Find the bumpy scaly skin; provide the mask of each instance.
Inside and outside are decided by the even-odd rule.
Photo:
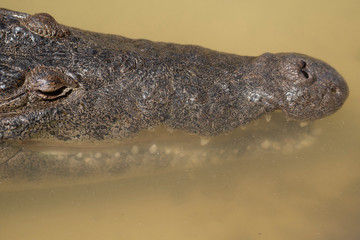
[[[0,12],[0,139],[20,139],[53,137],[59,139],[104,139],[128,137],[141,130],[160,124],[164,124],[172,128],[205,135],[214,135],[225,132],[249,122],[277,109],[281,109],[289,118],[305,121],[321,118],[333,113],[341,107],[348,95],[348,88],[342,77],[331,67],[322,61],[297,53],[264,54],[258,57],[240,56],[213,51],[202,47],[167,43],[156,43],[146,40],[134,40],[122,37],[89,32],[60,25],[49,14],[40,14],[30,15],[3,9]]]

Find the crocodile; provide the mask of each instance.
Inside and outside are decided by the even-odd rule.
[[[333,67],[322,61],[303,54],[293,53],[265,53],[259,56],[243,56],[215,51],[199,46],[157,42],[141,39],[130,39],[125,37],[86,31],[59,24],[52,16],[46,13],[30,14],[0,8],[0,141],[5,147],[8,141],[25,141],[31,139],[46,139],[91,141],[117,139],[127,139],[136,135],[141,131],[161,125],[173,129],[204,136],[213,136],[230,132],[276,110],[281,110],[287,118],[299,121],[311,121],[325,117],[337,111],[344,104],[349,92],[348,87],[344,79]]]

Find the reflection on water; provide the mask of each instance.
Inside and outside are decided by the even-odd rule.
[[[353,157],[344,158],[343,151],[352,154],[355,148],[349,144],[341,151],[337,148],[333,148],[334,141],[329,139],[335,134],[328,131],[338,125],[325,120],[305,127],[294,123],[286,127],[289,135],[303,132],[297,137],[290,140],[293,146],[303,146],[284,151],[279,148],[270,149],[271,143],[282,140],[281,145],[289,144],[289,138],[284,135],[275,133],[273,139],[263,129],[269,129],[265,119],[245,130],[239,129],[238,136],[252,132],[261,141],[246,141],[251,148],[241,154],[223,154],[230,149],[236,148],[220,144],[229,136],[207,140],[194,136],[176,141],[181,144],[189,143],[178,154],[186,156],[181,159],[185,165],[161,166],[138,164],[126,173],[118,172],[114,174],[97,174],[56,177],[43,176],[36,180],[13,179],[3,182],[0,186],[0,234],[3,239],[53,239],[117,239],[121,238],[132,239],[240,239],[354,239],[360,234],[358,227],[360,212],[358,205],[360,198],[359,185],[360,181],[359,164]],[[138,149],[135,153],[131,143],[126,151],[136,155],[146,152],[144,156],[153,156],[151,140],[138,143]],[[324,126],[324,121],[327,125],[320,135],[312,135],[315,140],[305,146],[301,145],[311,132]],[[160,130],[144,134],[143,140],[157,133],[160,138],[165,133]],[[205,152],[212,153],[201,161],[195,162]],[[272,127],[277,126],[276,122],[285,123],[275,116]],[[33,143],[32,150],[41,151],[41,147]],[[339,137],[347,136],[345,132],[335,135]],[[107,145],[107,149],[113,154],[115,150]],[[196,153],[196,159],[186,153]],[[67,146],[60,151],[71,151]],[[264,135],[269,143],[264,144]],[[220,156],[219,149],[225,149]],[[207,150],[198,150],[208,146]],[[176,146],[169,142],[168,146]]]
[[[267,51],[295,51],[304,52],[327,60],[341,72],[350,85],[350,98],[337,114],[308,126],[284,127],[274,125],[277,121],[267,123],[264,119],[247,129],[209,140],[176,132],[170,133],[165,129],[158,129],[144,133],[141,139],[107,143],[96,146],[69,144],[60,146],[51,142],[33,142],[24,144],[26,154],[40,154],[43,164],[21,164],[15,161],[8,165],[6,178],[0,179],[0,239],[226,239],[263,239],[276,240],[283,239],[356,240],[360,238],[360,166],[359,89],[359,49],[360,34],[356,30],[360,24],[359,3],[351,0],[338,2],[320,1],[278,1],[278,5],[268,1],[197,1],[184,1],[178,4],[163,1],[109,2],[93,3],[81,1],[76,2],[64,1],[63,7],[40,1],[31,1],[31,6],[23,1],[4,1],[4,7],[27,12],[49,11],[58,16],[69,14],[68,25],[75,26],[82,18],[89,22],[86,28],[91,28],[128,35],[128,33],[143,37],[151,36],[167,41],[173,33],[177,42],[191,42],[199,36],[205,36],[197,42],[208,47],[253,55]],[[126,16],[119,22],[109,26],[102,23],[117,21],[111,16]],[[90,18],[78,13],[92,11],[89,15],[100,17]],[[145,23],[134,22],[142,17]],[[54,166],[50,162],[63,164]]]
[[[217,164],[236,160],[243,157],[247,154],[252,154],[256,152],[280,152],[290,154],[312,145],[321,132],[321,128],[303,122],[287,121],[281,112],[276,112],[246,126],[222,135],[210,137],[192,135],[160,126],[155,129],[144,131],[138,136],[131,139],[88,142],[82,141],[62,141],[52,140],[8,141],[0,146],[0,150],[3,154],[0,158],[0,180],[8,183],[17,180],[31,181],[44,179],[50,177],[66,178],[71,177],[75,179],[97,175],[105,176],[125,176],[137,174],[145,174],[197,167],[210,164]]]

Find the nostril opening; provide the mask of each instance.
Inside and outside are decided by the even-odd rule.
[[[305,70],[301,70],[302,75],[307,79],[309,79],[309,75]]]
[[[306,68],[307,64],[305,61],[301,60],[300,61],[299,65],[301,69],[302,69]]]
[[[305,61],[301,60],[298,63],[299,71],[301,74],[305,79],[309,79],[310,78],[310,74],[308,72],[307,67],[307,63]]]
[[[336,87],[333,87],[330,89],[332,94],[340,94],[341,93],[340,89]]]

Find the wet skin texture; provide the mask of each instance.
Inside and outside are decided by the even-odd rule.
[[[203,135],[214,135],[225,132],[245,124],[277,109],[282,110],[288,118],[303,121],[318,119],[332,114],[342,106],[348,95],[348,88],[343,78],[328,64],[305,55],[293,53],[265,54],[257,57],[241,56],[223,53],[196,46],[165,43],[157,43],[146,40],[134,40],[119,36],[95,33],[59,25],[49,14],[37,14],[33,15],[0,9],[0,140],[10,139],[55,138],[63,140],[74,139],[103,139],[122,138],[132,136],[140,131],[163,123],[169,127]]]

